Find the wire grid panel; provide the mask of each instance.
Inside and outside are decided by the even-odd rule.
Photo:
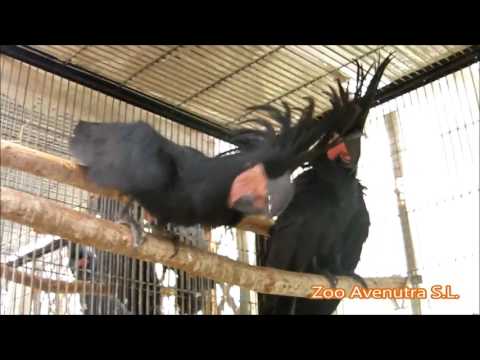
[[[480,65],[476,63],[472,65],[386,103],[372,110],[368,120],[366,130],[367,138],[363,140],[359,175],[367,189],[366,201],[371,217],[372,226],[357,271],[364,276],[383,276],[387,274],[407,274],[405,253],[395,191],[399,191],[406,206],[416,255],[418,272],[424,280],[420,286],[427,289],[428,295],[422,302],[422,314],[478,314],[479,304],[479,230],[478,226],[479,210],[479,81]],[[339,307],[339,313],[393,313],[411,313],[409,301],[346,300]],[[393,113],[398,117],[398,131],[397,146],[392,154],[386,125],[388,116]],[[451,286],[452,292],[461,296],[458,300],[431,299],[431,289],[433,285]],[[401,159],[399,168],[392,168],[394,158]]]
[[[435,283],[450,283],[461,295],[460,301],[424,300],[424,312],[473,312],[478,310],[478,274],[475,270],[478,265],[478,230],[476,223],[478,216],[478,85],[478,63],[472,66],[403,96],[372,110],[366,131],[369,137],[364,141],[360,174],[363,182],[368,188],[366,201],[372,217],[372,227],[358,271],[364,276],[407,273],[403,252],[400,223],[396,209],[395,189],[400,188],[406,200],[419,266],[426,287]],[[217,153],[226,149],[219,141],[169,122],[139,109],[2,56],[1,108],[2,119],[1,130],[2,138],[20,142],[34,148],[65,157],[69,156],[66,144],[71,133],[73,119],[116,121],[131,121],[140,117],[154,125],[163,134],[182,144],[191,144],[209,154]],[[2,313],[63,313],[82,313],[81,301],[78,296],[57,296],[54,291],[31,293],[29,287],[2,281],[0,302]],[[2,184],[51,198],[82,211],[88,210],[88,194],[72,187],[2,168]],[[13,258],[30,250],[42,246],[52,240],[48,235],[39,236],[27,228],[2,220],[2,239],[0,251],[2,261]],[[223,284],[213,290],[211,313],[241,313],[242,299],[250,299],[250,311],[255,312],[256,299]],[[56,279],[72,278],[65,261],[68,256],[58,252],[35,260],[35,270],[47,274],[49,286],[54,287]],[[218,229],[212,233],[211,250],[219,249],[225,255],[239,259],[245,258],[233,244],[239,240],[235,232]],[[399,304],[362,301],[355,306],[345,300],[339,308],[339,312],[390,312]],[[391,154],[385,127],[385,116],[396,112],[400,121],[400,154]],[[384,169],[392,167],[392,157],[401,156],[404,174],[400,180]],[[175,295],[169,294],[165,313],[179,313]],[[164,287],[176,286],[176,277],[168,270]],[[408,313],[408,307],[403,306],[397,313]],[[32,266],[28,263],[25,271],[32,271]],[[453,238],[455,243],[455,249],[451,245]]]
[[[48,234],[37,234],[28,227],[1,219],[0,263],[13,261],[33,251],[35,254],[17,268],[22,273],[21,280],[3,276],[0,285],[0,314],[168,314],[223,313],[217,307],[215,286],[205,279],[190,277],[182,271],[169,269],[162,278],[163,270],[161,264],[153,264],[71,244]],[[215,154],[227,146],[219,140],[108,96],[5,56],[0,55],[1,80],[0,89],[1,139],[16,142],[29,147],[69,159],[68,141],[78,120],[105,122],[128,122],[140,120],[147,122],[163,135],[179,144],[191,146],[210,156]],[[1,175],[2,185],[58,201],[67,207],[84,212],[94,212],[99,216],[111,219],[117,215],[119,204],[107,199],[97,198],[86,192],[74,187],[7,168],[2,168]],[[220,240],[228,231],[221,227],[211,233],[202,229],[180,228],[176,229],[182,240],[200,245],[207,235],[210,241],[202,244],[213,251],[221,244]],[[81,281],[83,287],[75,294],[63,294],[60,288],[61,281]],[[93,296],[93,284],[107,284],[116,290],[107,296]],[[41,290],[31,287],[33,278],[40,278]],[[49,247],[53,240],[60,244],[58,249],[50,252]],[[86,267],[82,257],[92,256],[89,263],[93,268]]]

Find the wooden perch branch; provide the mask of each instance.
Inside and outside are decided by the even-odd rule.
[[[329,287],[329,282],[325,277],[317,275],[292,272],[269,268],[252,266],[234,261],[226,257],[214,254],[182,244],[176,256],[171,258],[174,252],[173,243],[167,239],[157,238],[147,235],[145,243],[137,250],[132,247],[131,231],[126,227],[106,220],[96,218],[92,215],[78,212],[60,205],[56,202],[7,188],[1,186],[1,209],[0,213],[3,218],[32,227],[36,232],[53,234],[74,242],[131,257],[148,261],[161,263],[167,266],[183,270],[190,274],[207,278],[220,283],[224,282],[262,293],[303,297],[311,297],[313,286],[320,286]],[[364,279],[370,288],[397,288],[404,287],[407,279],[400,277]],[[361,286],[349,277],[339,277],[337,288],[343,288],[348,294],[351,290],[353,285]]]
[[[86,175],[85,168],[76,164],[75,162],[42,152],[11,142],[2,140],[0,156],[2,167],[9,167],[41,177],[71,185],[90,192],[114,198],[123,202],[128,202],[128,197],[115,190],[98,187],[87,179]],[[247,217],[236,227],[243,230],[252,231],[262,235],[268,235],[268,230],[273,222],[269,219],[264,217]]]
[[[73,162],[47,153],[42,152],[17,144],[7,141],[1,140],[1,167],[8,167],[23,171],[37,176],[46,178],[74,186],[90,192],[114,198],[124,202],[128,201],[128,197],[122,196],[120,192],[113,190],[99,187],[87,180],[85,169]]]
[[[62,294],[104,295],[105,296],[109,295],[114,296],[114,292],[111,287],[109,287],[103,284],[94,283],[87,281],[77,280],[69,282],[61,280],[54,280],[47,278],[43,278],[33,274],[29,274],[11,267],[6,264],[0,264],[0,278],[20,284],[31,287],[33,289],[51,293]],[[176,294],[176,288],[164,287],[160,287],[160,294],[164,296],[172,296]]]
[[[5,264],[0,264],[0,276],[7,280],[33,288],[42,291],[63,294],[68,294],[83,293],[83,289],[85,289],[85,293],[97,295],[106,295],[111,294],[110,288],[102,284],[93,284],[87,281],[82,281],[78,280],[70,282],[59,280],[55,280],[44,278],[24,272],[8,266]]]

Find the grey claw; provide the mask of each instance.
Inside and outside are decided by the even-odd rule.
[[[363,287],[368,289],[368,285],[367,285],[365,280],[360,276],[354,273],[350,275],[352,276],[351,277],[362,285]]]
[[[174,244],[174,252],[170,257],[170,259],[174,258],[178,253],[179,252],[180,244],[180,240],[178,236],[174,235],[173,234],[172,241]]]
[[[133,247],[136,248],[140,247],[144,242],[143,230],[140,224],[139,224],[132,219],[128,219],[121,219],[117,221],[116,222],[116,223],[124,225],[129,226],[129,227],[131,231],[133,242]]]
[[[327,270],[322,271],[318,272],[319,275],[321,275],[325,276],[328,280],[330,284],[331,288],[336,288],[338,281],[337,277],[329,271]]]

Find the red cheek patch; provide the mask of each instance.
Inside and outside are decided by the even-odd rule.
[[[156,220],[156,218],[151,215],[148,211],[144,209],[144,219],[150,224],[155,224]]]
[[[333,161],[339,157],[343,160],[346,161],[350,161],[351,159],[350,153],[349,155],[346,145],[344,144],[346,143],[341,143],[331,148],[327,151],[327,155],[329,159]]]
[[[88,264],[88,259],[86,258],[82,258],[78,260],[77,265],[80,268],[86,268]]]

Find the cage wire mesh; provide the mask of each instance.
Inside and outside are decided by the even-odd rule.
[[[396,274],[406,276],[408,271],[405,253],[403,222],[407,221],[413,240],[417,266],[415,270],[422,276],[421,287],[431,290],[433,285],[451,286],[453,293],[461,295],[458,300],[427,298],[421,301],[421,314],[479,314],[479,230],[478,226],[479,210],[479,179],[480,63],[477,62],[438,80],[389,101],[372,109],[367,120],[358,172],[361,183],[367,187],[365,200],[370,214],[371,226],[356,272],[365,277],[379,277]],[[337,308],[335,314],[413,314],[411,304],[409,300],[344,299]],[[264,241],[257,241],[257,250],[260,254],[265,248]]]
[[[453,292],[460,295],[459,300],[437,299],[426,298],[422,303],[422,314],[478,314],[479,304],[479,230],[478,226],[479,210],[479,77],[480,67],[478,62],[372,109],[368,119],[362,144],[362,156],[359,166],[359,177],[366,188],[366,200],[372,223],[357,271],[364,276],[383,276],[387,274],[407,274],[402,234],[401,217],[398,204],[402,202],[406,206],[409,225],[416,255],[418,271],[424,280],[420,286],[430,290],[433,285],[451,285]],[[388,313],[407,314],[412,312],[409,301],[371,300],[343,300],[338,309],[338,313],[373,313],[384,314]],[[396,137],[391,136],[393,126]]]
[[[372,109],[366,127],[367,137],[363,139],[359,176],[366,188],[366,199],[372,224],[357,272],[364,276],[407,275],[402,222],[407,218],[417,257],[417,269],[423,278],[422,286],[427,288],[435,284],[450,284],[461,297],[457,300],[422,300],[422,313],[478,313],[478,243],[479,63],[463,69]],[[208,280],[189,276],[184,272],[92,249],[84,249],[93,254],[93,270],[75,267],[83,252],[80,247],[47,235],[35,234],[30,228],[1,219],[0,262],[12,261],[57,239],[59,251],[42,250],[42,256],[35,257],[19,267],[25,275],[20,281],[1,280],[0,310],[2,314],[28,313],[57,314],[71,313],[218,314],[258,313],[257,294],[228,284],[216,284]],[[76,121],[147,121],[163,135],[180,144],[192,146],[211,156],[232,148],[229,144],[92,90],[7,57],[1,55],[1,138],[69,159],[67,143]],[[2,185],[53,199],[77,210],[96,213],[100,217],[115,219],[120,205],[111,199],[99,198],[73,187],[2,167]],[[252,265],[262,262],[259,249],[266,244],[252,233],[222,228],[211,230],[194,227],[173,229],[182,240]],[[394,302],[387,300],[343,300],[336,313],[412,313],[408,302]],[[267,66],[274,53],[305,52],[310,63],[320,61],[313,47],[263,48],[249,67]],[[151,59],[145,59],[140,69],[159,70],[161,58],[167,58],[181,49],[183,63],[197,65],[198,51],[173,47],[163,49]],[[426,55],[417,50],[400,48],[403,59],[396,66],[420,68]],[[60,54],[66,62],[88,56],[104,57],[107,47],[73,49],[71,53]],[[71,281],[82,280],[79,294],[60,294],[59,280]],[[204,90],[194,89],[192,98],[201,108],[212,99],[203,99],[214,87],[207,86]],[[89,291],[98,283],[114,287],[112,294],[98,296]],[[47,283],[42,291],[30,286],[28,275],[33,273]],[[303,68],[306,58],[291,57],[290,61]],[[123,82],[139,82],[135,69]],[[221,77],[212,79],[225,85],[235,76]],[[117,49],[121,53],[139,51],[136,46]],[[303,87],[295,90],[298,95],[309,88],[308,78]],[[50,51],[66,51],[66,47],[49,47]],[[228,96],[234,91],[230,87],[220,96]],[[100,73],[114,69],[103,64]],[[439,47],[446,50],[455,51],[456,47]],[[217,117],[222,111],[216,112],[205,112]],[[222,64],[234,60],[224,57]],[[93,60],[81,58],[87,65]],[[173,102],[191,98],[183,96]],[[174,62],[182,68],[179,58]],[[260,92],[268,97],[266,88]]]
[[[14,273],[2,277],[0,285],[0,314],[191,314],[256,313],[256,299],[253,293],[198,277],[194,277],[175,269],[163,269],[162,265],[141,261],[99,250],[78,245],[48,234],[38,234],[28,227],[1,219],[0,263],[13,264],[21,275],[19,280]],[[229,145],[219,140],[168,120],[154,114],[1,54],[0,58],[1,74],[1,139],[17,143],[70,160],[68,142],[77,120],[115,122],[146,121],[163,135],[179,144],[193,147],[211,156],[228,149]],[[89,212],[106,219],[117,220],[121,206],[115,200],[99,197],[74,187],[12,169],[2,167],[1,178],[2,185],[57,201],[70,208],[83,212]],[[198,226],[188,228],[178,227],[169,229],[179,235],[181,241],[254,265],[255,249],[251,240],[253,234],[221,227],[211,231]],[[79,285],[74,294],[62,293],[63,283],[72,281]],[[105,285],[110,291],[98,295],[94,290],[94,285]],[[135,215],[142,219],[141,209],[136,208]]]

